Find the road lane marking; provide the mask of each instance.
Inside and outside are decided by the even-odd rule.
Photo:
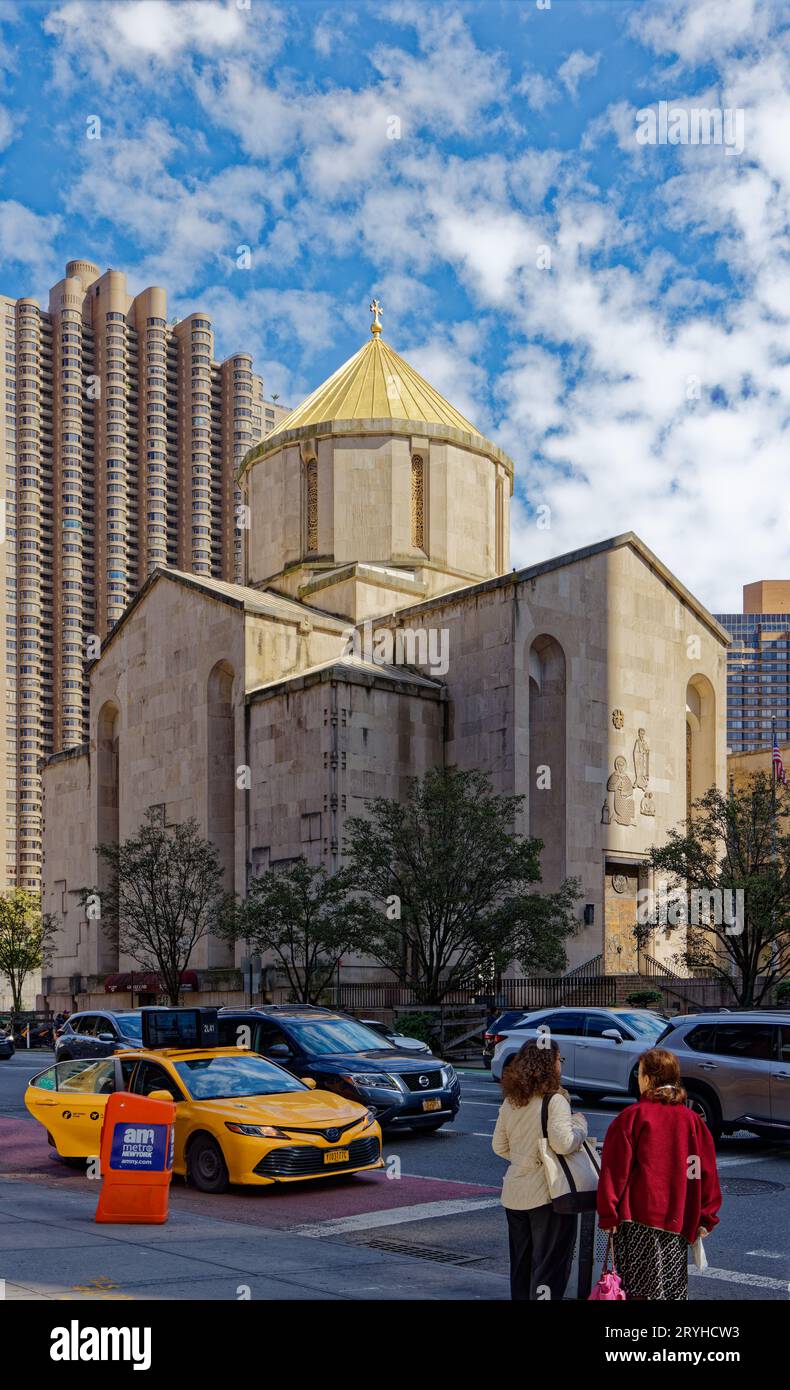
[[[469,1212],[475,1212],[500,1205],[500,1198],[491,1198],[438,1201],[411,1206],[365,1213],[335,1220],[330,1219],[319,1223],[286,1228],[289,1234],[317,1238],[393,1225]]]
[[[689,1272],[691,1276],[711,1279],[748,1286],[777,1290],[787,1293],[790,1288],[790,1281],[771,1278],[770,1277],[711,1267],[704,1270],[699,1269],[694,1266],[689,1266]]]
[[[785,1252],[779,1252],[757,1249],[759,1250],[746,1251],[747,1256],[751,1256],[770,1259],[781,1259],[785,1258]]]
[[[769,1161],[778,1156],[772,1152],[753,1156],[740,1156],[728,1158],[722,1158],[717,1160],[717,1167],[719,1168],[754,1164]]]

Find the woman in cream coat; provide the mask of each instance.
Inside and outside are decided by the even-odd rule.
[[[561,1087],[561,1061],[558,1043],[543,1037],[526,1043],[505,1068],[502,1078],[503,1099],[492,1140],[493,1151],[510,1162],[503,1181],[502,1200],[508,1219],[512,1300],[522,1301],[563,1298],[570,1274],[576,1230],[576,1216],[556,1213],[552,1207],[539,1149],[543,1095],[550,1095],[547,1124],[549,1145],[558,1155],[579,1151],[588,1134],[585,1116],[572,1113],[567,1092]]]

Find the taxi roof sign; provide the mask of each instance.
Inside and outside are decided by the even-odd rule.
[[[182,1007],[143,1007],[141,1011],[142,1021],[142,1041],[145,1048],[205,1049],[216,1046],[218,1040],[217,1007],[205,1007],[186,1008]]]

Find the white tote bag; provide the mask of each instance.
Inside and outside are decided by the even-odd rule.
[[[578,1151],[564,1155],[556,1154],[549,1143],[548,1134],[548,1112],[551,1095],[545,1095],[542,1102],[541,1115],[542,1137],[539,1141],[539,1149],[553,1209],[562,1214],[577,1214],[581,1212],[595,1210],[600,1167],[595,1151],[586,1140]]]

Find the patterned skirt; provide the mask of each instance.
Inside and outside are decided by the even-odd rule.
[[[652,1301],[680,1301],[688,1299],[688,1243],[683,1235],[629,1221],[621,1224],[614,1238],[614,1258],[616,1271],[620,1274],[627,1298]]]

